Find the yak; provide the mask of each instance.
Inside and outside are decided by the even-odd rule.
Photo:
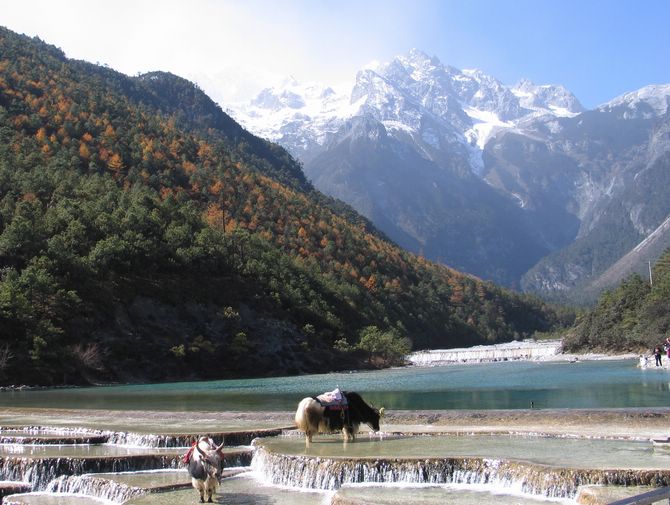
[[[380,430],[379,421],[384,412],[383,408],[378,410],[368,405],[358,393],[337,390],[317,397],[305,397],[299,404],[295,416],[295,422],[299,430],[306,434],[306,444],[308,448],[315,433],[329,433],[342,430],[344,442],[355,440],[355,436],[361,423],[367,424],[375,433]],[[324,395],[327,400],[331,400],[335,397],[340,396],[340,400],[330,401],[324,401]]]
[[[224,444],[217,446],[210,437],[201,436],[199,439],[184,457],[184,462],[188,463],[188,471],[191,478],[194,489],[199,492],[200,498],[200,502],[205,502],[205,496],[208,502],[212,502],[212,496],[216,489],[222,476],[224,459],[222,449]]]

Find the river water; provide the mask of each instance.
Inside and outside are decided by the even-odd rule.
[[[440,409],[526,409],[532,406],[536,408],[594,408],[661,407],[670,406],[670,373],[663,369],[639,369],[634,360],[617,361],[527,362],[522,361],[456,365],[428,368],[410,367],[367,372],[343,373],[256,379],[113,386],[38,390],[6,391],[0,393],[0,407],[27,407],[124,410],[217,411],[274,411],[293,410],[299,399],[336,388],[361,392],[364,397],[375,405],[397,410]]]
[[[670,371],[663,369],[640,370],[632,360],[613,361],[555,362],[506,362],[454,365],[430,368],[411,367],[377,371],[259,379],[12,391],[0,391],[0,407],[35,408],[30,421],[22,425],[57,426],[47,408],[82,409],[65,413],[68,431],[58,434],[56,428],[17,430],[16,411],[1,416],[4,426],[0,431],[8,439],[34,438],[42,441],[0,444],[0,480],[28,481],[33,491],[9,502],[23,505],[84,504],[95,503],[92,498],[66,494],[72,492],[135,505],[191,503],[197,500],[195,491],[188,489],[149,494],[124,502],[131,496],[121,481],[144,482],[139,492],[148,492],[157,476],[143,470],[161,470],[159,482],[188,485],[188,476],[178,462],[186,447],[162,448],[157,439],[154,446],[114,437],[107,443],[52,443],[55,436],[74,438],[87,435],[79,429],[87,413],[99,420],[90,423],[100,429],[132,431],[152,443],[152,434],[191,429],[202,432],[202,425],[182,426],[173,417],[162,419],[162,413],[150,413],[146,425],[134,418],[148,413],[112,411],[118,410],[198,412],[198,417],[224,431],[213,414],[201,416],[201,412],[292,411],[301,398],[338,387],[361,392],[369,402],[395,410],[444,409],[528,409],[532,405],[536,408],[670,407]],[[269,439],[254,452],[251,472],[224,481],[216,498],[219,503],[262,505],[344,503],[414,503],[430,505],[446,502],[470,505],[481,503],[537,504],[555,498],[572,504],[577,491],[576,482],[591,483],[607,479],[617,486],[649,485],[651,474],[655,486],[670,484],[670,453],[654,451],[649,442],[546,438],[502,435],[359,438],[358,442],[344,445],[339,437],[320,436],[307,451],[302,437],[283,437]],[[227,467],[251,464],[251,448],[226,447]],[[94,478],[78,475],[94,471]],[[323,485],[336,479],[336,485]]]

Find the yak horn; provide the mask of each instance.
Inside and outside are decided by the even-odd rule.
[[[201,455],[206,458],[207,456],[207,455],[199,446],[199,442],[197,445],[196,443],[196,448]]]
[[[218,446],[217,446],[215,450],[216,452],[220,452],[223,449],[224,445],[224,441],[222,441],[222,443]]]
[[[383,407],[382,406],[379,410],[379,414],[380,418],[384,416],[385,414],[385,408]]]

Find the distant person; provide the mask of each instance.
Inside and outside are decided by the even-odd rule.
[[[662,366],[662,357],[661,348],[657,346],[654,350],[655,364],[658,368],[658,366]]]
[[[648,366],[648,359],[646,355],[640,355],[639,359],[640,361],[640,368],[644,369],[645,368]]]

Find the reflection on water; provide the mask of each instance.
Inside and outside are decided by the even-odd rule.
[[[621,361],[599,361],[568,363],[511,362],[459,365],[430,368],[405,368],[370,372],[326,374],[292,377],[220,381],[6,392],[0,393],[0,406],[105,409],[202,411],[292,410],[303,397],[330,390],[337,386],[343,389],[359,391],[370,401],[390,409],[512,409],[530,408],[531,402],[535,408],[582,408],[657,407],[670,405],[669,373],[664,370],[639,370],[634,360]]]

